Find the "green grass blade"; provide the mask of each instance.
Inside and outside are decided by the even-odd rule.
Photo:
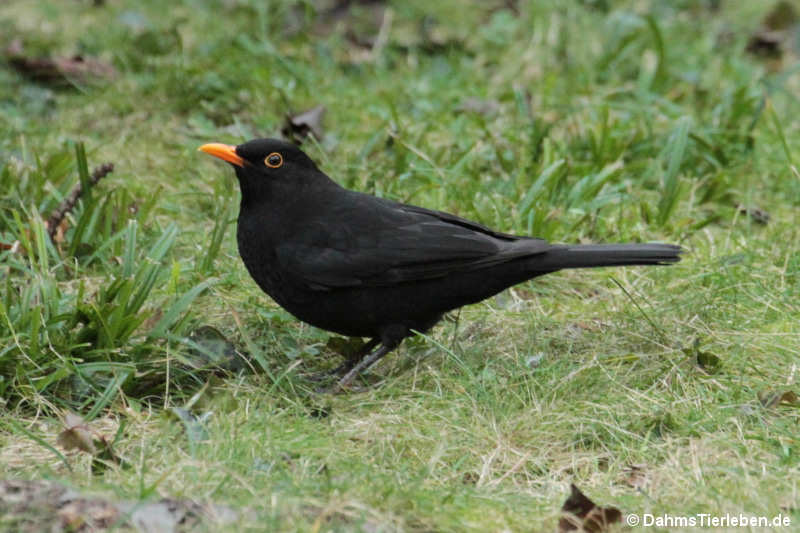
[[[159,338],[164,336],[169,328],[173,326],[178,320],[180,316],[185,312],[197,296],[219,281],[215,279],[211,279],[200,283],[185,293],[170,306],[153,328],[148,334],[148,338]]]
[[[687,115],[680,119],[675,127],[661,156],[661,160],[666,166],[663,176],[662,196],[658,206],[657,222],[662,226],[667,222],[677,206],[680,195],[680,187],[679,172],[686,153],[692,119]]]

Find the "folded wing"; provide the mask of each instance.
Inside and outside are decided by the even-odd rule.
[[[307,287],[318,290],[331,290],[336,288],[389,286],[414,281],[438,278],[458,272],[478,269],[547,251],[551,247],[546,241],[498,233],[476,223],[448,214],[369,197],[365,206],[359,197],[352,205],[339,207],[335,217],[328,213],[277,247],[278,260],[294,279]]]

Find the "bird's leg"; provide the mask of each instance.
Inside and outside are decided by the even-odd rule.
[[[331,376],[340,376],[348,371],[371,352],[381,341],[377,338],[373,338],[361,347],[356,354],[346,358],[345,361],[338,366],[331,370],[324,371],[311,375],[307,378],[313,381],[322,381]]]
[[[381,341],[377,338],[373,338],[361,347],[357,353],[350,357],[346,358],[344,362],[332,370],[326,373],[328,375],[341,375],[349,371],[372,351]]]
[[[334,386],[329,389],[329,392],[335,393],[341,390],[345,387],[363,370],[365,370],[395,348],[399,342],[389,343],[383,342],[378,349],[362,359],[345,374]]]

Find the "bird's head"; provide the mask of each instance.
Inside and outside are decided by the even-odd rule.
[[[276,189],[284,186],[294,188],[314,182],[329,181],[327,177],[319,170],[315,164],[304,152],[294,145],[281,140],[265,138],[252,140],[236,146],[216,143],[202,145],[199,150],[219,158],[233,165],[242,190],[243,200],[257,201],[266,196],[273,196]]]

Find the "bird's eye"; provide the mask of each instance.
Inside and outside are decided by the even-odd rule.
[[[265,158],[265,163],[268,167],[273,168],[279,168],[283,163],[283,158],[278,152],[274,152],[270,154]]]

